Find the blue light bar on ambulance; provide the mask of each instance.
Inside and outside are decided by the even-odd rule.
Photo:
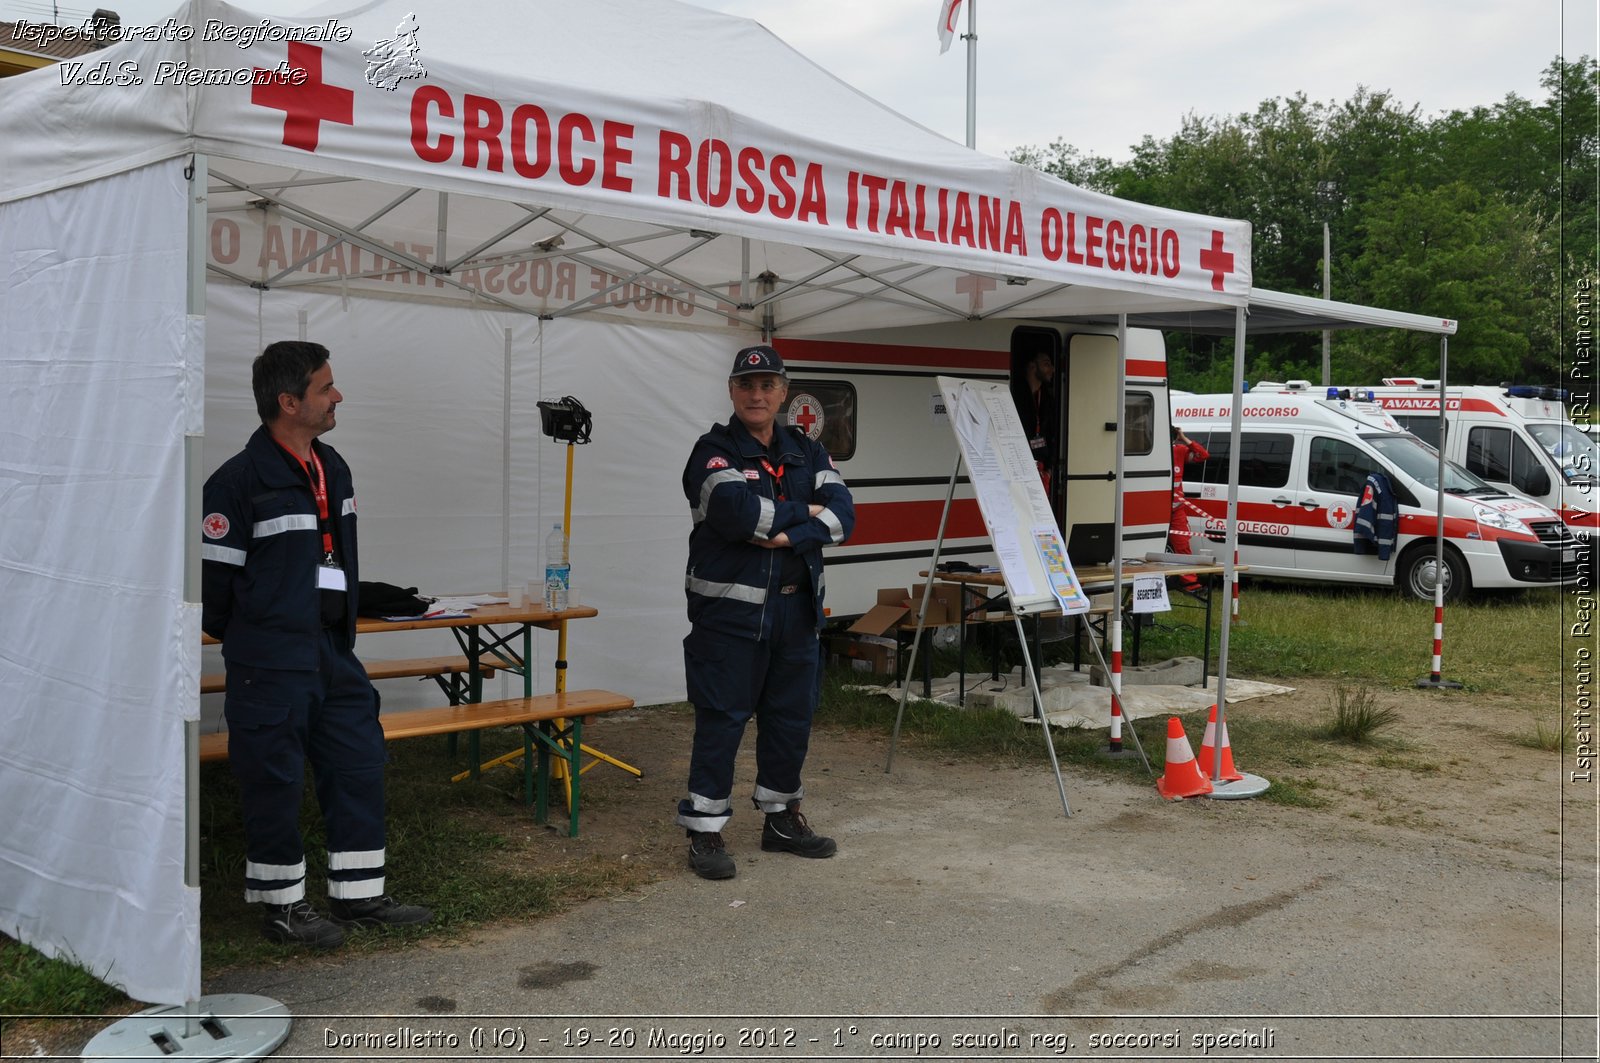
[[[1564,402],[1569,398],[1566,390],[1547,386],[1529,385],[1517,385],[1503,384],[1508,397],[1539,399]]]

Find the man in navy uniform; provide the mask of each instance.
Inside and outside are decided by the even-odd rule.
[[[824,615],[823,545],[844,543],[854,526],[852,495],[825,449],[797,427],[777,425],[787,397],[787,379],[779,352],[760,344],[738,352],[727,384],[734,415],[699,438],[684,469],[683,486],[693,519],[685,586],[692,631],[684,641],[687,691],[697,713],[686,798],[679,802],[677,822],[689,832],[689,866],[709,880],[731,878],[737,872],[721,833],[730,818],[735,756],[748,720],[757,719],[755,807],[766,814],[760,847],[810,858],[832,857],[837,843],[814,832],[800,812],[803,767],[820,686],[819,636]]]
[[[350,470],[340,455],[316,438],[334,427],[341,394],[335,387],[326,347],[310,342],[282,341],[269,345],[252,365],[252,385],[261,425],[237,454],[210,476],[204,487],[202,628],[221,642],[227,671],[224,713],[228,724],[230,765],[239,782],[246,839],[246,901],[265,904],[264,934],[271,940],[330,948],[344,941],[346,926],[417,925],[432,917],[428,908],[397,903],[384,892],[385,842],[383,771],[386,758],[376,693],[353,649],[357,612],[358,573],[355,500]],[[306,862],[298,821],[306,759],[310,760],[326,828],[331,921],[305,900]]]

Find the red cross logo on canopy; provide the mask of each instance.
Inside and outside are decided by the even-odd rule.
[[[307,76],[303,84],[291,84],[277,76],[277,72],[256,68],[258,82],[252,88],[251,102],[255,105],[285,111],[283,144],[312,152],[317,151],[321,121],[327,121],[353,126],[353,91],[325,83],[322,77],[322,47],[292,40],[288,45],[287,65],[292,69],[303,70]]]
[[[1213,230],[1211,246],[1201,250],[1199,256],[1199,262],[1202,270],[1212,272],[1211,284],[1214,291],[1224,291],[1224,275],[1234,272],[1234,254],[1223,250],[1223,233],[1219,230]]]

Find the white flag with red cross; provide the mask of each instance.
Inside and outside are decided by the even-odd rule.
[[[956,35],[956,25],[962,0],[942,0],[941,14],[938,29],[940,44],[940,54],[947,52]]]

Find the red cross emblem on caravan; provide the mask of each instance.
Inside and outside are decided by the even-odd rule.
[[[1223,232],[1213,229],[1211,247],[1200,250],[1199,261],[1202,270],[1212,272],[1212,289],[1219,292],[1224,290],[1223,275],[1234,272],[1234,254],[1223,250]]]
[[[253,86],[251,100],[254,105],[285,111],[283,144],[313,152],[317,150],[321,121],[328,121],[353,126],[353,90],[325,83],[322,78],[322,47],[292,40],[288,45],[287,64],[292,69],[304,70],[308,78],[301,84],[288,84],[277,78],[265,78]],[[276,73],[256,67],[257,75]]]
[[[817,422],[817,416],[811,405],[803,402],[794,422],[809,435],[812,427]]]

